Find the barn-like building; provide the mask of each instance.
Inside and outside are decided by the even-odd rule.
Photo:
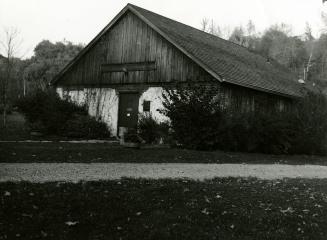
[[[177,82],[181,83],[200,82],[219,85],[217,95],[224,99],[224,104],[240,110],[260,108],[271,109],[275,108],[282,109],[294,99],[301,96],[301,87],[294,76],[285,68],[257,54],[253,53],[241,46],[173,20],[133,5],[128,4],[58,75],[51,83],[62,98],[68,98],[79,104],[87,104],[90,114],[107,123],[113,135],[118,135],[120,127],[136,127],[139,115],[145,112],[149,112],[160,121],[165,119],[157,110],[161,108],[161,94],[164,87],[169,86]]]

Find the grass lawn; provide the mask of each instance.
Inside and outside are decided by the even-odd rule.
[[[228,153],[220,151],[209,152],[180,149],[130,149],[106,143],[87,144],[51,142],[49,143],[0,143],[0,162],[83,162],[87,163],[94,162],[114,162],[171,163],[175,162],[182,163],[265,163],[302,164],[314,164],[327,165],[327,157],[311,156],[268,155],[264,154],[234,153]]]
[[[197,239],[293,239],[327,239],[327,180],[318,180],[288,179],[276,181],[265,181],[254,179],[218,179],[202,182],[183,180],[139,180],[126,179],[119,181],[68,183],[46,183],[42,184],[22,183],[0,183],[0,239]]]
[[[28,129],[25,124],[25,120],[24,117],[16,112],[7,115],[7,122],[6,127],[4,127],[3,122],[3,116],[0,112],[0,140],[22,140],[29,139],[30,137]]]

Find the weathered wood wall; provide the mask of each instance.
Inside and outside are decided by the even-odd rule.
[[[131,12],[127,12],[107,33],[103,35],[99,42],[84,55],[61,79],[57,85],[72,86],[76,85],[91,86],[103,86],[115,84],[154,83],[164,83],[174,81],[183,81],[194,80],[198,81],[205,80],[210,80],[213,78],[200,67],[157,33],[145,23]],[[117,72],[101,73],[101,64],[111,64],[136,63],[138,62],[155,62],[156,70],[145,71]]]
[[[228,109],[232,111],[245,112],[254,111],[269,112],[273,112],[286,111],[292,108],[293,100],[281,96],[270,94],[263,92],[234,85],[227,83],[222,83],[216,82],[214,83],[205,83],[204,85],[208,87],[213,87],[216,93],[213,97],[219,100],[220,104],[223,109]],[[189,87],[189,85],[185,83],[185,88]],[[197,83],[193,83],[191,86],[194,84],[197,86]],[[183,83],[179,88],[184,86]],[[174,85],[170,87],[170,88],[174,88]]]
[[[275,111],[285,111],[290,109],[292,105],[292,100],[285,97],[280,96],[254,90],[238,86],[227,84],[222,84],[220,95],[226,96],[226,105],[235,111],[255,111],[253,110],[260,111],[268,112]]]

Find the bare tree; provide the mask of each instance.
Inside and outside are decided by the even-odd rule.
[[[201,30],[206,32],[208,29],[209,19],[207,18],[203,18],[201,22]]]
[[[307,22],[306,21],[305,34],[305,42],[308,54],[308,59],[305,65],[304,66],[304,81],[306,81],[309,75],[310,68],[313,66],[312,60],[313,58],[313,54],[315,46],[315,40],[312,34],[312,29],[309,23]]]
[[[201,22],[201,30],[216,36],[226,39],[228,39],[231,34],[231,31],[229,26],[222,27],[216,24],[213,19],[209,20],[208,18],[203,18]]]
[[[324,25],[323,29],[322,30],[323,33],[326,33],[327,31],[327,14],[323,12],[321,14],[321,18]]]
[[[246,32],[247,30],[246,34],[249,36],[252,36],[256,34],[256,29],[255,25],[252,20],[249,20],[246,27]]]
[[[239,27],[235,27],[232,33],[229,38],[229,41],[233,42],[242,46],[248,47],[247,46],[247,41],[243,27],[243,26],[240,25]]]
[[[3,124],[6,128],[6,118],[8,103],[8,86],[10,81],[12,80],[15,62],[15,56],[17,56],[19,49],[21,45],[22,41],[19,36],[19,31],[15,28],[4,28],[4,39],[0,40],[1,51],[3,52],[4,56],[3,73],[0,79],[0,87],[1,99],[3,106]]]
[[[220,27],[218,26],[220,25],[216,25],[212,19],[211,22],[209,29],[208,30],[208,31],[210,34],[220,37],[222,36],[222,31]]]

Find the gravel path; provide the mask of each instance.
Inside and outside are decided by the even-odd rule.
[[[77,163],[0,163],[0,182],[11,181],[26,181],[37,182],[58,181],[77,182],[81,180],[89,181],[96,180],[110,180],[119,179],[123,177],[160,179],[161,178],[188,178],[198,180],[209,179],[219,177],[256,177],[262,179],[300,178],[327,178],[327,166],[307,165],[292,165],[270,164],[272,165],[254,164],[181,164],[177,163],[165,164],[105,163],[93,163],[89,164]]]

